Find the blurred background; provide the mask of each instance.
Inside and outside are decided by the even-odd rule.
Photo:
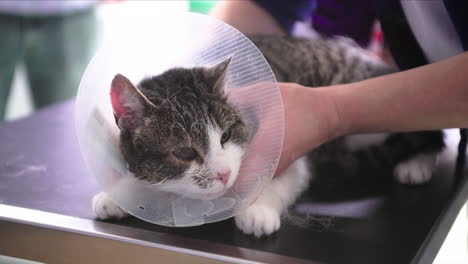
[[[74,96],[78,87],[81,76],[99,43],[101,37],[108,34],[119,37],[122,41],[134,41],[118,35],[121,23],[134,23],[130,18],[145,16],[173,17],[185,11],[207,14],[217,4],[216,0],[195,1],[191,0],[162,1],[96,0],[0,0],[0,122],[18,119],[26,116],[36,110],[51,104],[65,100]],[[456,263],[447,260],[466,253],[466,237],[468,224],[466,204],[434,263]],[[377,22],[367,49],[379,56],[384,56],[383,48],[383,35]],[[293,35],[313,36],[314,34],[307,22],[298,22],[293,31]],[[135,23],[134,27],[137,31],[140,27]]]
[[[7,1],[1,0],[0,5],[0,33],[13,50],[9,53],[7,48],[1,47],[8,54],[0,55],[0,69],[4,74],[0,76],[0,96],[5,97],[3,119],[0,114],[0,121],[10,121],[24,117],[38,109],[73,96],[79,84],[79,79],[96,48],[99,42],[100,37],[111,31],[118,31],[119,23],[129,23],[118,18],[120,13],[125,11],[125,17],[154,15],[171,17],[181,12],[188,11],[207,14],[216,3],[216,0],[204,1],[183,0],[175,1],[135,1],[121,0],[59,1],[55,0],[43,1],[25,1],[19,0]],[[44,60],[52,56],[59,56],[60,61],[72,65],[73,69],[63,66],[56,70]],[[53,79],[59,79],[57,84],[39,77],[33,78],[36,72],[46,75]],[[43,54],[43,48],[34,53],[41,45],[52,46],[53,54]],[[53,85],[69,87],[62,90],[63,94],[52,89]],[[43,62],[38,65],[30,62],[37,57]],[[69,50],[58,45],[74,46],[74,50]],[[47,35],[46,30],[54,31],[53,36]],[[72,31],[61,35],[60,30]],[[49,41],[54,38],[60,38],[61,41]],[[74,75],[65,79],[66,74]],[[50,90],[43,90],[46,85]],[[79,54],[74,57],[70,53]],[[64,17],[58,21],[57,17]],[[67,6],[66,2],[73,4]],[[11,74],[12,79],[8,80]],[[73,3],[82,3],[78,5]],[[51,29],[47,27],[56,27]],[[0,99],[0,108],[2,103]]]

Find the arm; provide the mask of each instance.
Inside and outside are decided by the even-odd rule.
[[[219,19],[236,28],[245,34],[262,34],[285,35],[286,33],[271,15],[265,10],[249,0],[241,1],[234,1],[226,0],[218,3],[213,9],[210,14],[212,16]]]
[[[343,123],[343,133],[363,133],[389,131],[402,131],[431,130],[447,128],[455,128],[468,126],[468,52],[459,55],[440,62],[399,73],[369,80],[350,85],[350,89],[336,89],[336,104],[338,113]]]
[[[310,19],[315,6],[315,0],[295,0],[291,1],[277,0],[244,0],[240,1],[226,0],[218,3],[211,13],[211,15],[235,27],[245,34],[259,34],[282,35],[288,34],[294,29],[294,24],[298,21],[306,21]]]
[[[355,83],[312,89],[295,84],[280,84],[285,110],[285,136],[282,154],[277,174],[281,173],[291,162],[310,150],[331,139],[348,134],[381,132],[386,131],[405,131],[428,130],[468,126],[468,52],[464,53],[441,62],[394,74]]]

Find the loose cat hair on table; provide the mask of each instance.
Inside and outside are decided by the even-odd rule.
[[[247,131],[239,111],[228,103],[224,89],[224,78],[231,59],[227,59],[220,64],[210,67],[172,69],[160,75],[145,79],[135,86],[123,75],[116,75],[111,85],[111,100],[117,125],[120,129],[120,149],[132,173],[138,178],[149,182],[167,191],[178,193],[190,198],[211,199],[222,196],[233,184],[237,178],[242,159],[247,147]],[[343,155],[372,156],[374,161],[389,164],[394,168],[394,176],[400,183],[419,184],[430,180],[437,155],[444,147],[442,131],[424,131],[407,133],[385,133],[347,136],[326,144],[295,161],[288,169],[269,183],[257,199],[243,212],[235,217],[236,226],[247,234],[253,234],[258,237],[271,234],[279,229],[281,216],[307,188],[311,175],[311,162]],[[309,40],[300,38],[269,36],[253,36],[249,37],[263,54],[272,68],[277,80],[281,82],[294,82],[310,87],[315,87],[354,82],[394,72],[393,70],[352,43],[349,39],[343,38]],[[105,219],[126,217],[126,213],[111,200],[106,193],[101,192],[93,198],[93,208],[98,218]]]

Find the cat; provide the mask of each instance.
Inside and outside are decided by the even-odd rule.
[[[224,90],[224,78],[230,59],[226,60],[214,66],[188,69],[178,68],[171,69],[157,76],[142,80],[136,88],[124,75],[117,74],[111,84],[111,102],[116,123],[120,130],[120,150],[128,165],[128,170],[141,180],[145,180],[160,190],[180,194],[187,198],[209,200],[221,197],[234,183],[238,175],[242,159],[247,149],[248,132],[238,109],[227,103],[227,96]],[[127,214],[112,202],[107,194],[103,192],[93,197],[93,207],[96,214],[101,219],[125,217]]]
[[[136,87],[122,75],[116,75],[111,86],[111,99],[117,124],[120,129],[120,147],[132,173],[171,192],[180,193],[192,198],[211,199],[221,196],[236,180],[242,158],[247,149],[247,129],[237,109],[229,104],[223,88],[225,73],[231,60],[227,59],[221,63],[212,67],[184,68],[171,69],[160,75],[142,80]],[[363,163],[374,162],[392,167],[397,181],[408,184],[420,184],[430,180],[437,155],[444,147],[442,131],[423,131],[406,133],[387,133],[346,136],[327,143],[295,161],[280,175],[274,178],[263,190],[257,199],[243,212],[235,216],[236,226],[245,233],[259,237],[272,234],[280,228],[282,215],[306,189],[312,176],[312,163],[332,160],[340,164],[350,158]],[[395,72],[392,68],[370,55],[346,38],[340,37],[329,39],[309,39],[273,36],[249,36],[251,40],[262,53],[270,65],[279,82],[293,82],[310,87],[316,87],[354,82]],[[93,199],[93,208],[98,218],[105,219],[126,217],[126,213],[111,201],[106,193],[99,193]]]

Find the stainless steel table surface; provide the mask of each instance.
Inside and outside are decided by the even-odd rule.
[[[88,172],[80,154],[74,128],[73,101],[68,101],[42,110],[25,119],[0,124],[0,254],[50,263],[193,263],[260,263],[425,263],[434,257],[447,232],[443,227],[454,220],[450,217],[457,208],[461,190],[466,191],[466,174],[463,167],[455,171],[458,139],[456,131],[449,131],[447,138],[448,148],[438,165],[433,179],[429,184],[418,186],[405,186],[392,181],[391,170],[384,168],[364,168],[355,176],[342,169],[332,166],[319,168],[317,180],[292,210],[296,213],[306,213],[316,217],[307,228],[284,222],[278,233],[270,237],[259,239],[245,235],[236,229],[232,219],[197,227],[179,228],[169,228],[147,223],[135,218],[108,222],[95,220],[91,207],[91,197],[100,190],[95,180]]]

